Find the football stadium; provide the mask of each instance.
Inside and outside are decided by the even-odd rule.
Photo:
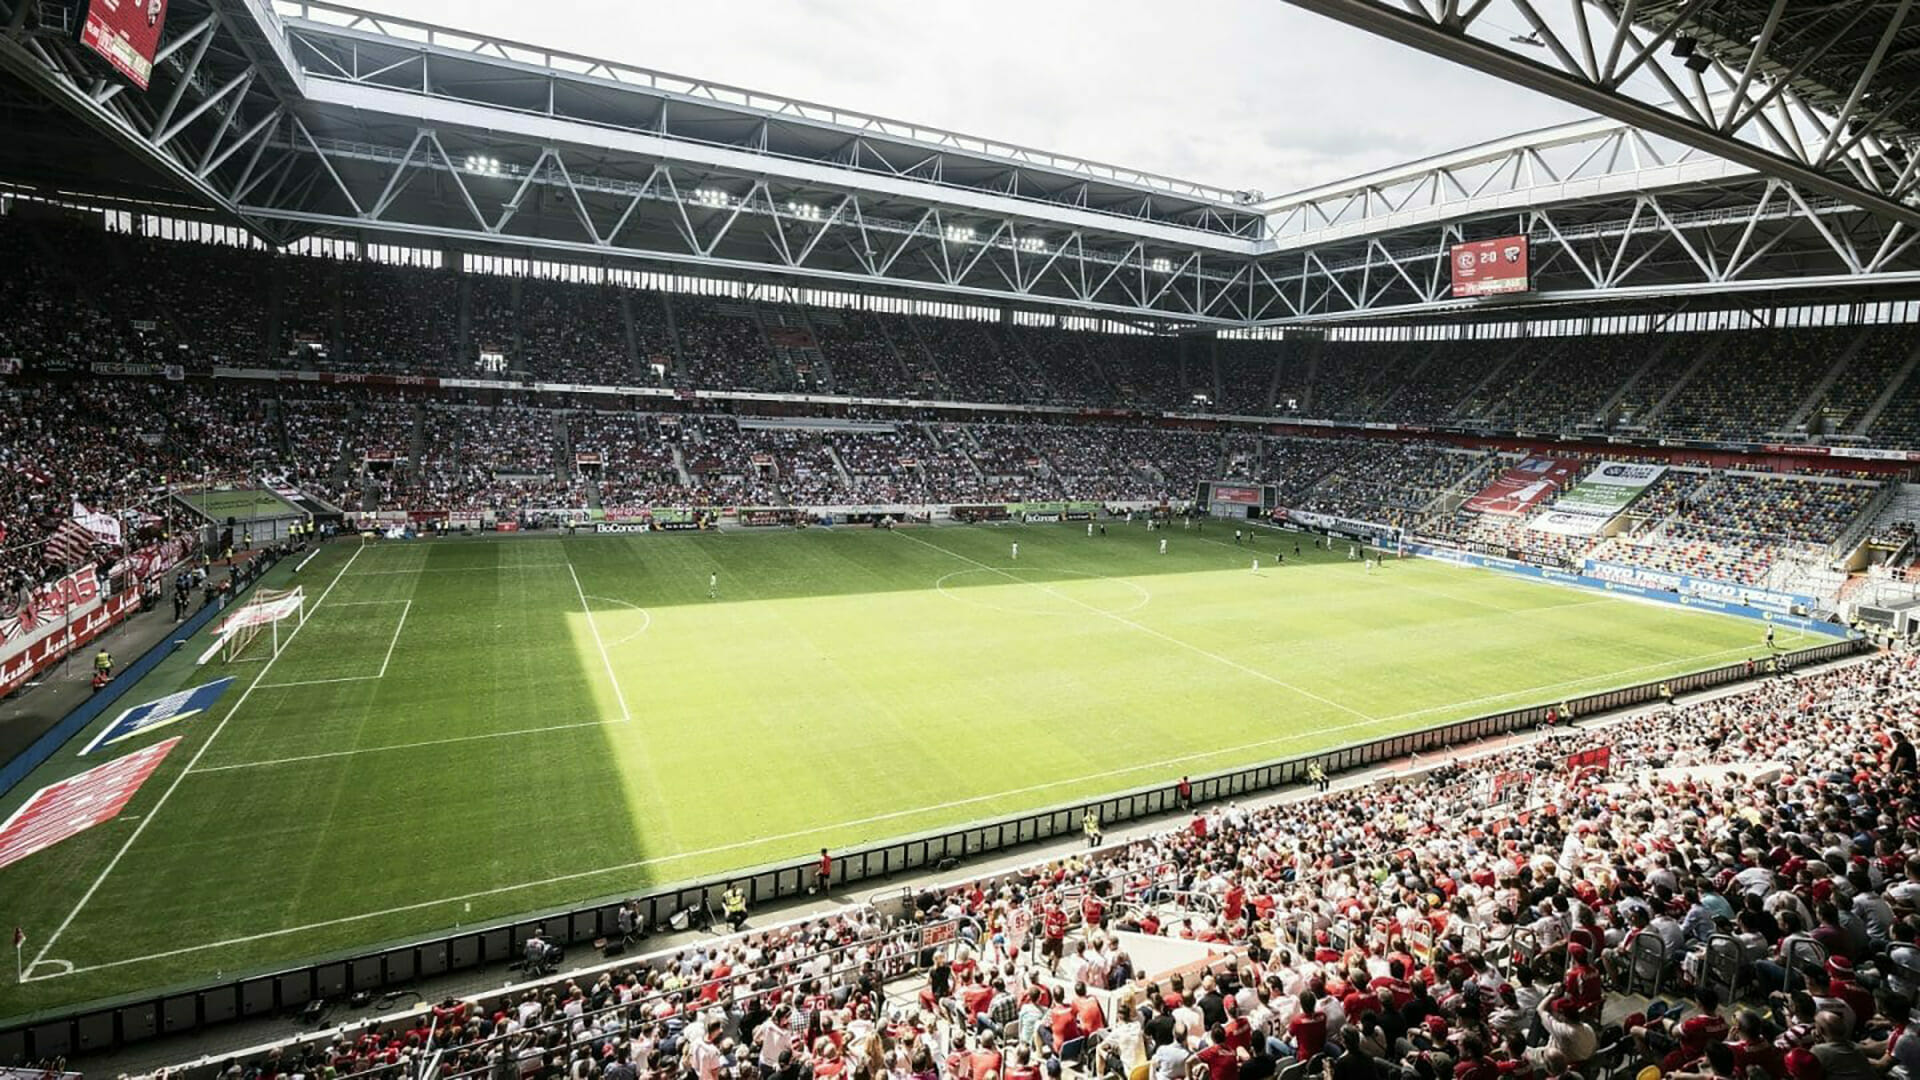
[[[1346,49],[1562,119],[1437,149],[1274,195],[680,74],[680,59],[608,34],[610,57],[323,0],[0,0],[0,910],[16,959],[0,986],[0,1080],[1053,1080],[1920,1080],[1920,14],[1910,2],[1742,0],[1292,0],[1285,18]],[[801,47],[859,5],[796,5]],[[943,25],[933,5],[880,18],[911,37]],[[1094,97],[1047,107],[1112,131]],[[1196,105],[1178,123],[1209,139],[1231,125]],[[851,103],[904,89],[847,75]]]

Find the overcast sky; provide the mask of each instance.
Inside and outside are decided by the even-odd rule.
[[[421,0],[364,0],[370,8],[609,59],[1226,186],[1281,193],[1584,115],[1571,106],[1401,47],[1274,0],[716,0],[615,5],[602,0],[476,0],[457,5]]]

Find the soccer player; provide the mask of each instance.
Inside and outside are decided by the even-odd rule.
[[[1767,648],[1771,649],[1775,647],[1775,626],[1770,622],[1766,625],[1765,636],[1765,644]]]
[[[709,582],[709,599],[717,599],[717,573],[710,573]]]
[[[1167,552],[1167,540],[1163,538],[1159,543],[1159,554],[1164,556]]]
[[[1240,529],[1236,529],[1234,535],[1234,542],[1237,546],[1242,543],[1242,532]]]
[[[1255,575],[1259,575],[1259,561],[1256,557],[1252,562],[1251,573]]]
[[[1348,557],[1349,561],[1355,560],[1358,556],[1357,549],[1354,545],[1350,544],[1349,549],[1349,555]]]
[[[1019,551],[1019,546],[1017,542],[1012,542],[1010,550],[1010,559],[1017,562]]]
[[[1088,538],[1092,538],[1094,534],[1094,526],[1091,520],[1087,523],[1086,534]]]

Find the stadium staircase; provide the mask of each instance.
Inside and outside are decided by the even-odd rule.
[[[1509,343],[1512,347],[1508,349],[1490,366],[1485,374],[1445,415],[1449,419],[1462,419],[1470,403],[1480,400],[1490,387],[1495,386],[1502,377],[1520,356],[1525,349],[1526,339],[1514,339]]]
[[[1635,390],[1646,376],[1657,368],[1671,350],[1676,338],[1671,334],[1646,335],[1653,339],[1645,358],[1600,406],[1589,422],[1593,424],[1601,431],[1610,431],[1614,425],[1612,421],[1622,404],[1631,392]]]
[[[1860,423],[1849,433],[1856,437],[1866,437],[1873,425],[1910,379],[1916,367],[1920,365],[1920,335],[1917,335],[1909,356],[1863,416]]]
[[[818,327],[825,324],[844,329],[846,323],[839,312],[825,309],[810,309],[802,304],[789,309],[776,309],[776,313],[785,318],[797,317],[811,344],[800,349],[803,357],[814,364],[815,381],[811,389],[837,394],[837,385],[830,357],[825,351]]]
[[[695,485],[693,478],[687,466],[683,448],[680,443],[676,442],[671,445],[672,462],[679,484],[684,488],[691,488]]]
[[[1381,416],[1389,415],[1397,400],[1407,392],[1410,387],[1418,385],[1425,371],[1434,359],[1440,348],[1439,343],[1429,343],[1396,378],[1392,388],[1375,406]],[[1275,380],[1277,384],[1278,372],[1276,364]]]
[[[633,290],[621,288],[615,291],[619,301],[623,341],[629,364],[629,373],[635,385],[646,385],[652,382],[651,373],[646,370],[641,360],[633,308]]]
[[[1637,419],[1638,426],[1650,428],[1656,423],[1680,393],[1692,380],[1722,350],[1724,337],[1716,335],[1711,338],[1670,386],[1665,391],[1645,415]]]
[[[1862,349],[1871,331],[1871,327],[1860,327],[1853,334],[1849,342],[1818,382],[1790,416],[1784,425],[1785,434],[1803,433],[1807,431],[1809,421],[1817,408],[1822,404],[1835,384]]]
[[[1046,377],[1044,368],[1026,345],[1020,334],[1008,331],[1004,327],[981,335],[996,351],[997,368],[1007,371],[1008,375],[1019,380],[1021,388],[1015,400],[1042,401],[1060,401],[1062,396]]]
[[[950,385],[937,355],[920,330],[921,320],[909,318],[904,321],[911,339],[913,356],[918,360],[911,359],[907,361],[910,369],[922,369],[922,379],[930,372],[933,378],[933,384],[947,391]]]
[[[670,381],[677,389],[693,389],[692,375],[686,356],[670,292],[663,290],[657,293],[663,314],[673,360],[673,368]]]
[[[945,382],[931,353],[919,339],[917,331],[913,329],[918,320],[905,320],[912,338],[904,345],[888,325],[890,320],[877,319],[868,325],[876,330],[903,371],[916,396],[922,396],[922,390],[938,392],[945,387]]]
[[[846,465],[831,440],[821,438],[821,445],[834,468],[837,479],[842,486],[843,490],[853,490],[854,486],[853,476],[850,469]]]
[[[830,372],[803,314],[778,305],[749,303],[742,305],[719,305],[722,312],[745,310],[754,320],[773,367],[771,385],[791,390],[832,392]],[[795,343],[803,339],[809,344]]]

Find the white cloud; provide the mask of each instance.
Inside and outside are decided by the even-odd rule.
[[[643,66],[1216,184],[1276,194],[1583,115],[1570,106],[1387,42],[1273,0],[1050,0],[971,0],[967,3],[864,0],[729,0],[688,4],[611,6],[579,0],[476,0],[454,9],[420,0],[373,0],[388,12]]]

